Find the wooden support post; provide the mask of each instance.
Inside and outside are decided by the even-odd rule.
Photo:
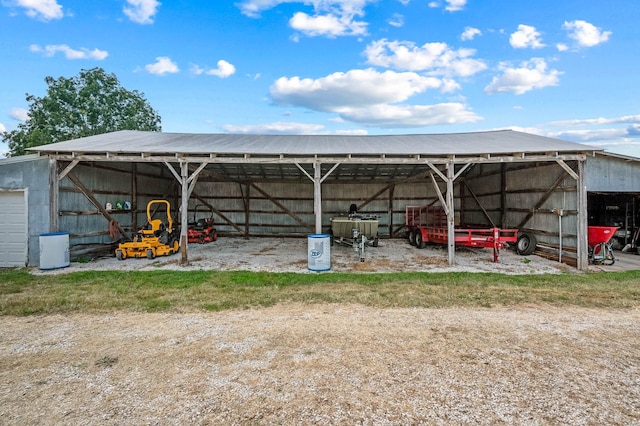
[[[454,189],[455,169],[454,171],[455,164],[451,162],[447,164],[447,177],[446,184],[447,188],[446,193],[447,219],[448,245],[448,264],[452,267],[455,263],[455,222],[454,199]]]
[[[321,184],[321,163],[314,163],[314,202],[315,224],[315,234],[322,234],[322,207]]]
[[[394,197],[395,185],[391,184],[389,188],[388,199],[388,220],[389,238],[393,237],[393,216],[394,208],[393,210],[394,202]]]
[[[587,206],[587,189],[585,175],[585,164],[586,160],[578,160],[578,178],[576,182],[577,188],[577,228],[576,232],[577,240],[577,269],[584,271],[588,271],[588,237],[587,233],[588,229]]]
[[[501,164],[501,187],[500,210],[500,223],[502,228],[507,228],[507,194],[506,196],[507,181],[506,164]]]
[[[188,265],[188,222],[188,209],[189,189],[188,176],[189,178],[188,162],[181,162],[181,205],[180,209],[181,227],[180,241],[181,253],[181,261],[182,265]]]
[[[244,238],[249,240],[250,232],[250,193],[251,187],[247,184],[239,183],[239,185],[243,201],[244,208],[245,220]],[[243,190],[243,185],[246,185],[247,189],[245,194]],[[241,228],[236,228],[239,229]]]

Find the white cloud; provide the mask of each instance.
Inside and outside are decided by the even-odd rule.
[[[61,4],[60,6],[56,0],[15,0],[6,2],[6,5],[13,7],[18,7],[26,9],[25,14],[32,18],[47,21],[55,19],[61,19],[64,15]]]
[[[6,132],[6,128],[1,122],[0,124],[0,133],[2,133]]]
[[[465,41],[472,40],[477,36],[481,36],[482,34],[481,30],[480,30],[476,28],[467,26],[461,36],[461,40]]]
[[[459,103],[443,103],[432,105],[376,105],[365,108],[350,108],[342,111],[341,115],[344,119],[367,126],[384,127],[420,127],[440,125],[466,123],[480,121],[482,117],[467,109],[466,105]]]
[[[335,73],[319,79],[301,79],[297,77],[288,78],[284,77],[277,80],[270,88],[270,94],[275,103],[283,105],[291,105],[300,106],[320,111],[337,112],[344,108],[361,107],[379,104],[401,102],[416,94],[421,93],[429,89],[436,89],[442,87],[442,82],[438,79],[409,72],[398,73],[391,71],[380,73],[371,69],[351,70],[345,73]]]
[[[216,76],[222,78],[226,78],[234,74],[235,74],[236,70],[235,66],[228,62],[224,60],[219,60],[217,63],[217,68],[213,69],[204,69],[197,65],[193,65],[191,69],[191,73],[198,75],[204,74]],[[259,73],[258,76],[254,78],[259,78]]]
[[[145,65],[146,71],[152,74],[161,75],[172,73],[178,73],[179,69],[177,65],[168,57],[156,57],[156,62],[152,64]]]
[[[154,17],[156,14],[161,3],[156,0],[126,0],[128,6],[123,6],[123,13],[132,21],[141,24],[150,24],[154,22]]]
[[[60,45],[49,45],[42,47],[36,44],[29,45],[29,51],[36,53],[41,53],[46,57],[53,57],[58,52],[63,53],[66,58],[71,60],[82,59],[88,59],[103,60],[108,56],[108,52],[95,48],[92,50],[85,48],[81,48],[78,50],[70,48],[69,46],[64,44]]]
[[[398,13],[395,13],[387,22],[392,26],[398,28],[403,27],[404,25],[404,16]]]
[[[264,124],[238,126],[240,125],[225,125],[221,127],[229,133],[242,134],[276,134],[303,135],[316,134],[326,135],[330,134],[339,135],[368,135],[367,131],[363,129],[327,131],[323,125],[291,122],[277,122]],[[337,122],[343,122],[343,120],[334,120]]]
[[[577,20],[569,22],[565,22],[562,28],[569,32],[568,36],[575,41],[580,47],[591,47],[607,41],[612,33],[611,31],[602,31],[602,29],[597,27],[590,23],[582,20]]]
[[[448,11],[453,12],[463,10],[468,0],[445,0],[445,5],[444,9]],[[442,6],[442,3],[439,1],[432,1],[427,4],[431,8],[438,8]]]
[[[363,22],[354,20],[353,16],[343,15],[337,15],[331,14],[310,16],[303,12],[298,12],[290,19],[289,23],[292,28],[308,36],[325,36],[331,38],[348,35],[364,35],[367,31],[367,24]]]
[[[376,0],[246,0],[238,5],[242,13],[250,17],[258,18],[263,11],[273,8],[281,4],[290,3],[299,3],[313,6],[314,12],[313,16],[303,12],[296,12],[289,21],[290,26],[301,33],[310,36],[320,36],[333,37],[349,35],[365,35],[368,23],[355,19],[364,16],[364,9],[367,4]]]
[[[556,46],[557,50],[561,52],[567,51],[570,48],[564,43],[557,43]]]
[[[222,127],[227,132],[239,134],[292,134],[296,135],[309,134],[316,134],[324,129],[324,125],[290,122],[277,122],[272,123],[253,125],[246,125],[242,126],[238,125],[226,125]]]
[[[520,24],[517,31],[511,34],[510,39],[510,43],[512,47],[517,48],[531,48],[535,49],[544,47],[545,46],[542,42],[540,37],[541,35],[536,29],[535,27],[522,24]]]
[[[14,119],[15,120],[24,122],[28,120],[29,119],[28,110],[27,110],[23,108],[16,108],[18,107],[14,108],[10,111],[10,117]]]
[[[551,132],[547,133],[547,136],[575,142],[586,142],[606,140],[623,137],[628,135],[628,129],[586,129],[584,130],[569,130],[557,132]]]
[[[427,43],[421,46],[416,46],[413,42],[403,41],[389,41],[382,39],[371,43],[366,48],[364,53],[369,64],[402,70],[415,71],[427,71],[432,75],[459,76],[466,77],[486,69],[486,64],[482,61],[471,58],[476,52],[472,49],[462,49],[454,50],[445,43]]]
[[[500,65],[502,72],[501,76],[494,77],[491,83],[485,87],[485,92],[490,93],[499,93],[510,92],[519,95],[535,89],[540,89],[549,86],[556,86],[559,82],[559,76],[562,72],[552,69],[547,71],[547,65],[544,59],[540,58],[533,58],[529,61],[525,61],[517,68],[512,68],[507,62]]]
[[[453,12],[454,11],[458,11],[463,10],[467,2],[467,0],[446,0],[447,6],[445,6],[445,10]]]
[[[319,79],[301,79],[297,77],[278,79],[270,88],[270,96],[276,104],[298,106],[317,111],[338,113],[342,119],[370,126],[401,127],[410,127],[478,121],[480,117],[467,109],[465,105],[457,103],[430,105],[392,105],[405,101],[412,96],[433,89],[449,89],[450,82],[409,72],[400,73],[389,71],[381,73],[371,69],[353,70],[344,73],[335,73]]]
[[[593,125],[627,124],[640,124],[640,115],[629,115],[627,116],[618,117],[612,118],[603,118],[603,117],[588,119],[562,120],[552,122],[549,124],[556,126],[570,126]]]

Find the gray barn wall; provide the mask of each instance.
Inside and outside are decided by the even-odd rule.
[[[361,205],[374,195],[384,189],[375,199],[370,200],[360,209],[361,213],[380,215],[379,233],[384,237],[389,235],[390,211],[392,215],[395,234],[402,233],[405,211],[406,205],[422,205],[432,203],[437,197],[430,181],[395,185],[393,191],[393,200],[389,201],[388,183],[333,183],[327,180],[322,186],[322,220],[323,232],[329,232],[332,217],[346,214],[351,204]],[[249,233],[256,236],[276,234],[287,235],[304,235],[315,230],[314,202],[314,188],[311,182],[255,183],[268,197],[255,188],[249,188]],[[243,197],[247,196],[247,185],[225,182],[199,182],[193,192],[220,212],[245,231],[246,218]],[[241,235],[242,233],[223,221],[219,216],[215,215],[216,229],[223,235]],[[203,201],[193,197],[189,202],[189,220],[193,220],[194,208]],[[302,225],[273,201],[269,197],[275,200],[310,226]],[[197,218],[208,216],[211,213],[201,206]]]
[[[544,203],[534,210],[534,208],[564,171],[557,163],[547,163],[533,164],[517,163],[504,165],[493,164],[476,167],[465,177],[466,182],[475,194],[496,225],[503,228],[516,228],[532,210],[532,217],[519,228],[520,232],[533,233],[539,242],[554,247],[559,245],[559,218],[555,211],[562,210],[562,246],[576,248],[577,216],[577,202],[576,181],[567,175]],[[476,223],[488,225],[490,223],[473,198],[467,194],[464,200],[463,220],[467,223]],[[501,193],[503,185],[505,192],[505,209],[502,208]],[[502,179],[504,166],[505,183]],[[575,163],[570,165],[575,169]]]
[[[39,265],[39,235],[50,232],[49,223],[49,165],[48,158],[28,156],[2,160],[0,171],[0,191],[5,190],[27,189],[28,205],[28,265]]]
[[[167,168],[163,165],[136,164],[137,186],[136,197],[132,193],[132,163],[80,163],[72,171],[79,181],[88,189],[103,208],[110,202],[113,208],[109,212],[125,231],[130,233],[146,223],[146,207],[149,200],[166,197],[174,205],[176,180],[171,176],[167,176],[162,170]],[[59,231],[70,232],[71,257],[81,257],[85,253],[90,253],[104,245],[107,249],[113,242],[109,234],[109,222],[94,205],[74,184],[69,177],[64,177],[60,183],[59,210],[60,208]],[[127,201],[133,205],[131,210],[116,210],[117,201],[123,203]],[[157,217],[165,218],[164,214]],[[172,216],[176,213],[172,211]]]
[[[640,173],[637,172],[640,165],[640,159],[633,159],[608,155],[606,156],[600,155],[588,158],[585,169],[587,186],[589,192],[640,192]]]

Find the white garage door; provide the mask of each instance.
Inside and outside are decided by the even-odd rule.
[[[28,233],[26,201],[26,191],[0,191],[0,267],[24,267],[27,262]]]

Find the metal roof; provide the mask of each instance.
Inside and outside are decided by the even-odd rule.
[[[298,156],[317,155],[321,156],[374,155],[410,156],[415,155],[429,156],[507,154],[519,153],[580,152],[592,152],[601,150],[589,146],[531,134],[508,130],[466,133],[394,135],[256,135],[172,133],[133,131],[125,130],[66,141],[32,148],[40,153],[74,153],[97,154],[104,153],[135,154],[146,153],[154,155],[164,154],[205,155],[275,155]]]
[[[306,180],[301,168],[309,175],[314,175],[312,164],[319,164],[322,175],[332,180],[400,180],[418,177],[433,168],[443,169],[443,165],[453,162],[459,168],[466,164],[516,162],[584,160],[587,155],[601,150],[589,146],[510,130],[468,133],[358,136],[348,135],[255,135],[171,133],[132,131],[119,131],[36,147],[30,149],[63,161],[104,161],[169,163],[186,162],[193,167],[206,162],[206,167],[201,174],[201,179],[225,179],[237,181],[276,180]]]

